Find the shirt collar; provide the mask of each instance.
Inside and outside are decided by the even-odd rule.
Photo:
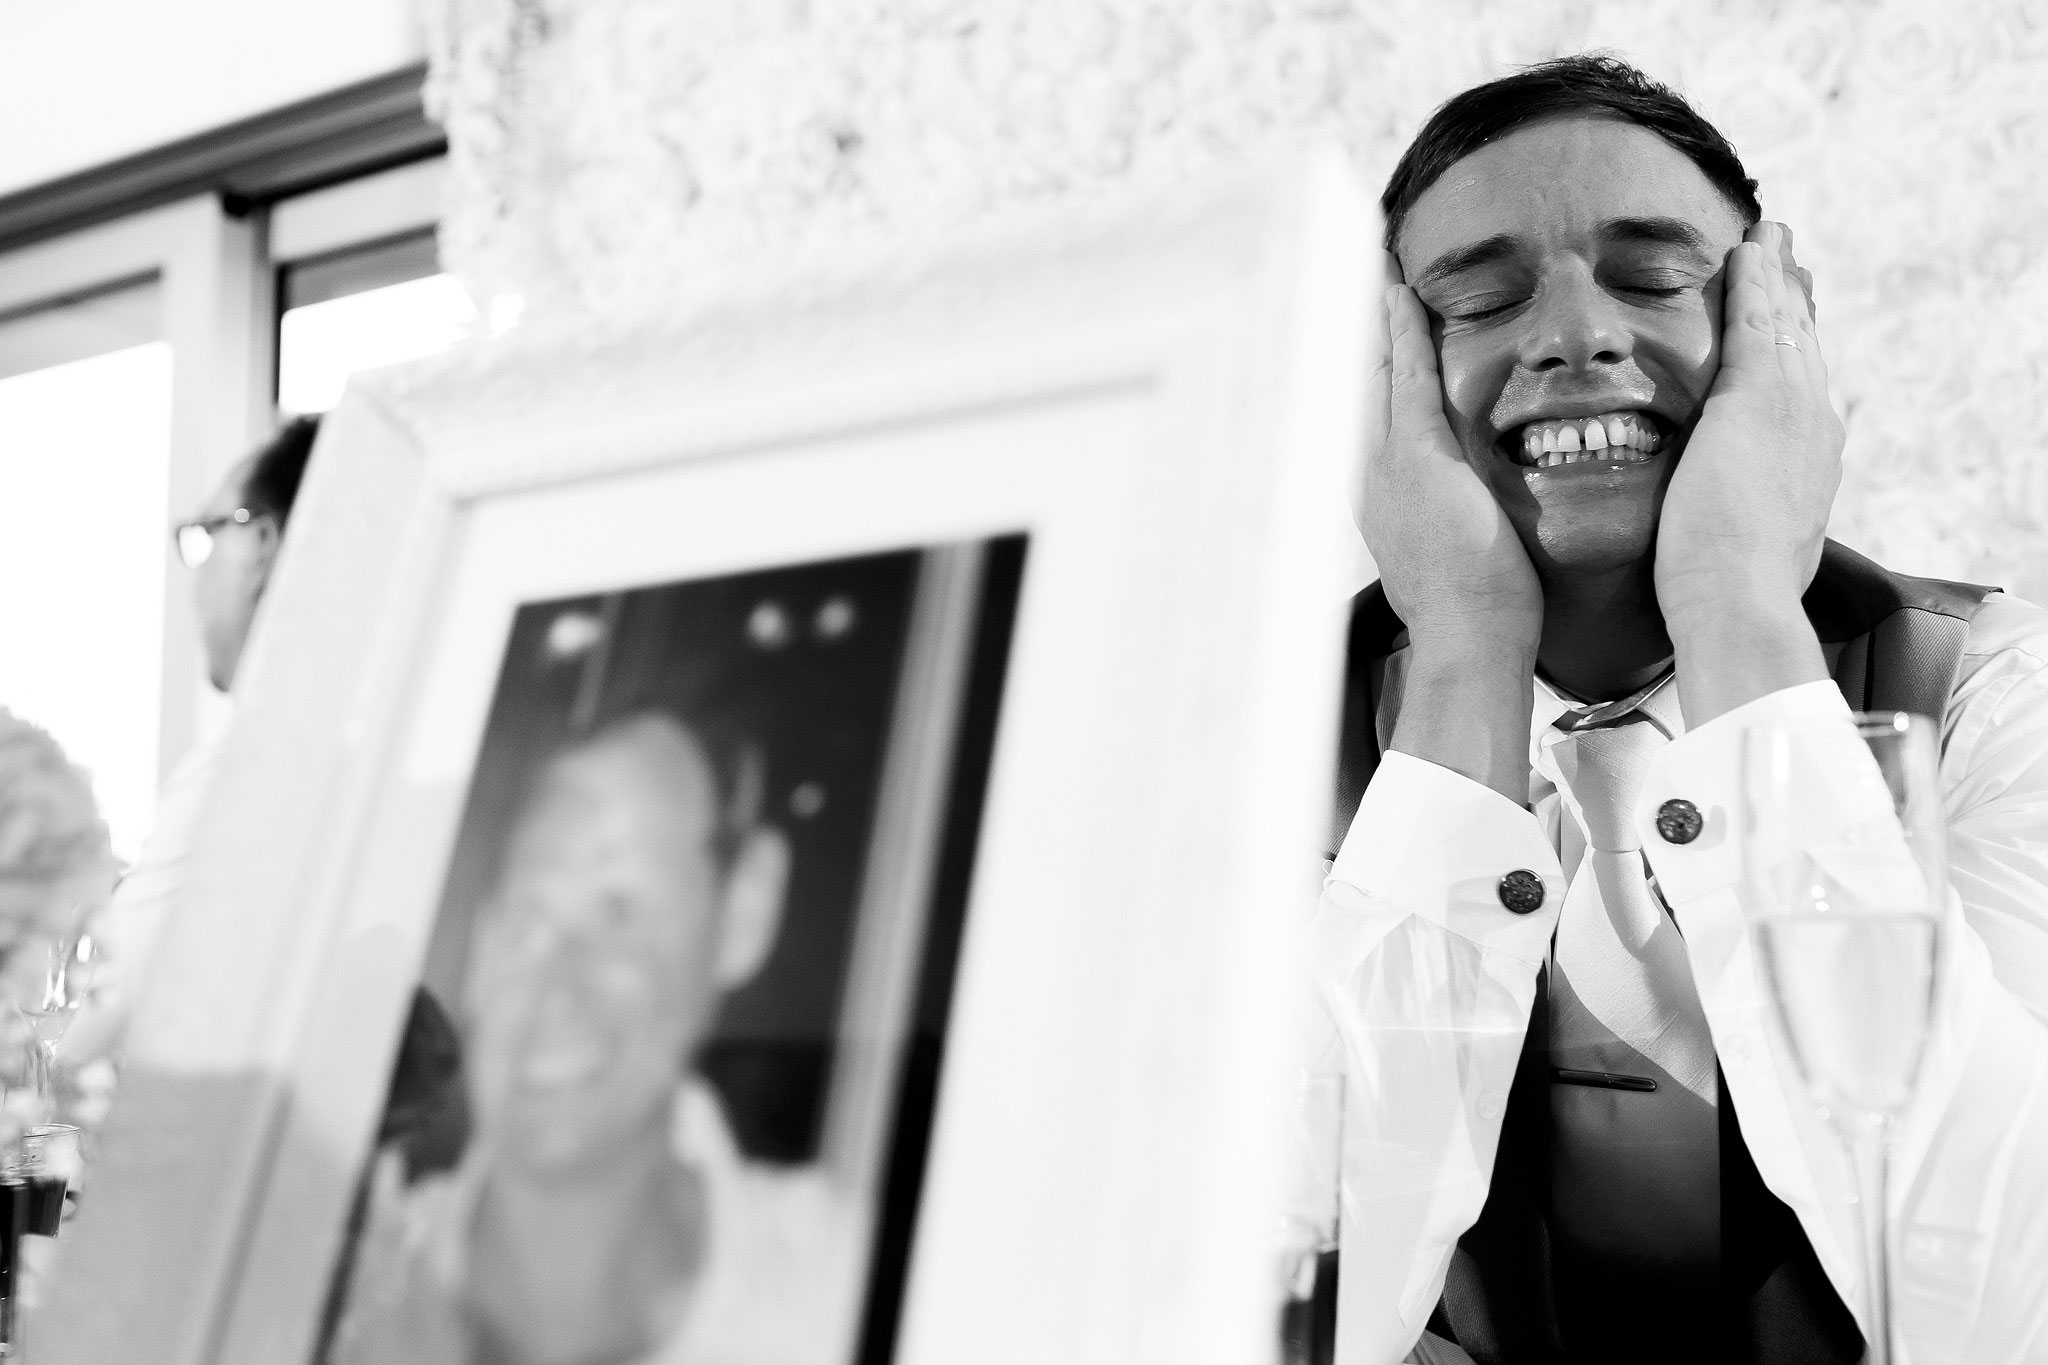
[[[1592,726],[1610,723],[1638,712],[1674,739],[1687,731],[1678,698],[1678,690],[1673,684],[1675,667],[1668,661],[1660,673],[1643,687],[1625,697],[1605,702],[1590,702],[1574,697],[1539,673],[1535,675],[1532,720],[1532,740],[1540,740],[1547,731],[1556,730],[1567,733]]]

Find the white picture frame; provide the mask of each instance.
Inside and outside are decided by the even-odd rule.
[[[897,1362],[1241,1362],[1271,1351],[1278,1295],[1272,1235],[1288,1010],[1287,927],[1313,908],[1334,749],[1349,572],[1344,489],[1361,445],[1379,220],[1343,155],[1330,149],[1099,210],[986,229],[883,268],[800,274],[669,327],[527,336],[360,379],[327,423],[238,684],[238,708],[178,906],[137,1011],[119,1094],[31,1346],[48,1363],[305,1361],[414,982],[512,614],[524,602],[905,547],[958,545],[1021,532],[1028,543],[894,1355]],[[892,781],[942,759],[944,717]]]

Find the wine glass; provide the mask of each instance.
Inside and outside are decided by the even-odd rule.
[[[1289,1115],[1286,1182],[1278,1229],[1282,1299],[1280,1329],[1282,1365],[1324,1365],[1332,1359],[1334,1343],[1336,1261],[1340,1206],[1344,1080],[1341,1074],[1301,1071],[1296,1075]]]
[[[16,950],[29,958],[19,974],[11,1005],[27,1030],[27,1083],[45,1120],[55,1106],[55,1065],[57,1044],[87,998],[98,954],[92,935],[80,932],[38,938]]]
[[[1912,1096],[1933,1014],[1940,923],[1947,896],[1945,833],[1941,814],[1937,736],[1933,721],[1903,713],[1856,714],[1847,721],[1760,725],[1745,732],[1742,760],[1744,880],[1752,937],[1772,1016],[1801,1079],[1847,1145],[1856,1172],[1869,1338],[1864,1365],[1888,1365],[1892,1355],[1887,1243],[1887,1164],[1891,1122]]]

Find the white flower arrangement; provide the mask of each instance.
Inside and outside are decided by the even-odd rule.
[[[68,760],[49,733],[0,707],[0,949],[34,932],[71,933],[110,891],[116,868],[105,823],[98,813],[87,776]]]
[[[47,732],[0,707],[0,989],[0,1147],[11,1141],[29,1124],[50,1120],[50,1103],[63,1099],[26,1082],[36,1074],[28,1020],[10,1005],[34,1008],[46,987],[47,957],[32,950],[37,944],[69,941],[105,902],[118,872],[106,825],[97,810],[88,779]]]

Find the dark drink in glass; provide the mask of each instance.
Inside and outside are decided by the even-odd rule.
[[[0,1294],[11,1290],[18,1237],[24,1234],[55,1236],[61,1220],[67,1184],[62,1176],[36,1174],[0,1176],[0,1227],[11,1235],[0,1236]]]
[[[1306,1297],[1289,1297],[1281,1304],[1281,1365],[1330,1365],[1334,1358],[1338,1253],[1332,1249],[1316,1253],[1313,1288]]]
[[[55,1237],[61,1222],[67,1189],[67,1180],[59,1175],[38,1174],[28,1177],[29,1190],[26,1232],[31,1234]]]

